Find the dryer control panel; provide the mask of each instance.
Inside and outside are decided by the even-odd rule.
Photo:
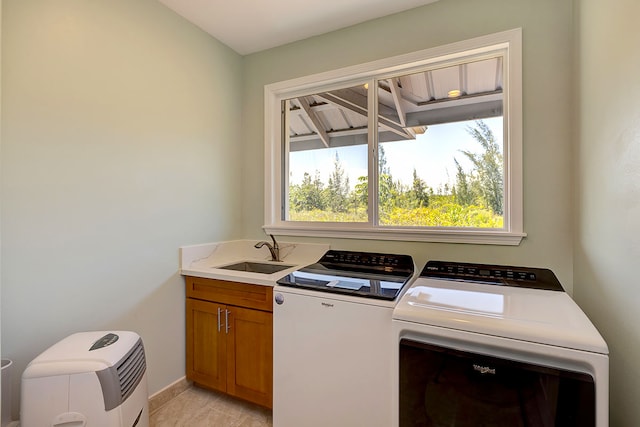
[[[423,269],[420,277],[440,278],[442,279],[508,286],[522,287],[558,291],[564,291],[560,283],[554,273],[548,269],[498,265],[453,262],[441,261],[429,261]]]

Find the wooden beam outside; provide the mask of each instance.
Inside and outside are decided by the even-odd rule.
[[[317,94],[316,96],[320,97],[331,103],[343,108],[345,108],[362,115],[366,117],[368,113],[367,109],[361,106],[359,101],[355,98],[346,99],[327,92],[328,93]],[[379,114],[378,119],[379,125],[398,135],[404,139],[413,139],[409,133],[407,133],[405,129],[392,121],[380,115]]]
[[[319,137],[327,149],[330,145],[330,139],[319,118],[315,112],[311,107],[307,97],[299,97],[297,99],[309,118]]]
[[[406,127],[406,115],[404,109],[402,105],[401,97],[398,88],[398,78],[392,78],[388,79],[388,83],[397,113],[399,119],[399,123],[402,127]]]

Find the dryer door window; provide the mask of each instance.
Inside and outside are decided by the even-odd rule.
[[[478,426],[545,427],[559,426],[566,427],[584,427],[595,426],[595,386],[592,376],[583,373],[563,371],[551,368],[445,348],[408,340],[400,340],[400,368],[399,401],[401,427],[439,426],[474,427]]]

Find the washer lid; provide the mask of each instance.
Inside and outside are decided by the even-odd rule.
[[[414,263],[411,256],[403,255],[361,252],[329,250],[319,261],[288,274],[277,281],[277,285],[324,292],[392,301],[396,300],[407,283],[412,279],[414,272]]]
[[[393,313],[393,319],[526,341],[604,354],[608,354],[607,344],[587,317],[572,299],[564,292],[486,284],[474,282],[454,281],[435,278],[420,277],[406,292],[397,305]]]

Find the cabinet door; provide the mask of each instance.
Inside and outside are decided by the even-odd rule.
[[[234,306],[227,306],[230,329],[227,338],[227,393],[254,402],[269,408],[272,406],[273,370],[273,338],[272,313],[242,308]]]
[[[222,391],[226,391],[226,362],[227,344],[224,323],[226,305],[203,301],[187,299],[186,304],[186,371],[188,379],[200,384]]]

